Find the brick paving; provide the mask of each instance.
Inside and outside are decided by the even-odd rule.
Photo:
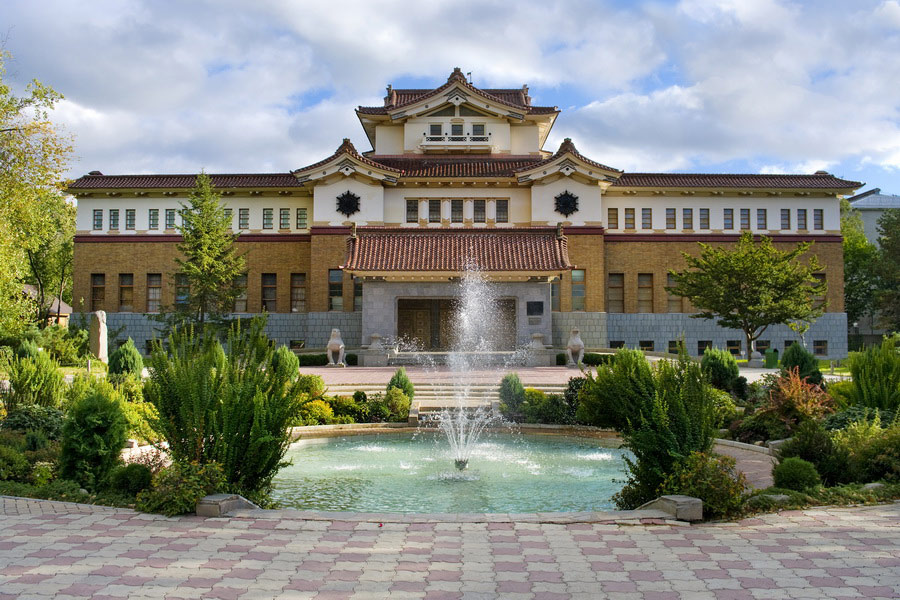
[[[48,502],[2,499],[0,523],[0,598],[128,598],[467,599],[689,599],[900,598],[900,503],[882,506],[788,511],[726,524],[624,526],[608,523],[501,522],[397,519],[393,522],[290,518],[280,516],[209,519],[194,517],[167,518],[126,510]]]

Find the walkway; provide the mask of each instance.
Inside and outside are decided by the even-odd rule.
[[[900,598],[900,503],[885,506],[784,512],[731,524],[632,526],[584,523],[568,524],[471,522],[390,523],[239,518],[235,519],[167,518],[102,507],[61,512],[60,503],[32,501],[34,514],[20,514],[21,501],[4,501],[1,508],[19,507],[0,519],[0,598],[130,598],[465,599],[612,598],[631,599]]]

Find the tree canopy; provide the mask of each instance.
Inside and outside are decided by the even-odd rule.
[[[857,322],[863,316],[872,315],[876,308],[876,293],[878,285],[877,268],[878,248],[866,239],[860,212],[855,210],[846,199],[841,199],[841,231],[843,239],[845,313],[846,311],[849,323]]]
[[[889,209],[878,219],[879,243],[879,256],[876,269],[879,279],[879,288],[876,293],[881,314],[881,321],[885,327],[894,331],[900,331],[900,209]]]
[[[693,318],[715,319],[719,326],[743,330],[747,343],[746,353],[749,359],[752,351],[752,344],[769,326],[800,321],[810,322],[822,315],[824,310],[813,299],[825,296],[827,285],[813,276],[821,267],[816,257],[812,254],[805,265],[798,259],[809,250],[811,243],[802,243],[787,251],[778,250],[767,236],[756,242],[751,232],[744,232],[733,249],[699,243],[700,251],[699,256],[683,253],[688,268],[681,272],[670,271],[675,285],[665,288],[671,293],[688,298],[699,311]]]

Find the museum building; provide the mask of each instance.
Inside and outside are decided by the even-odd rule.
[[[358,108],[356,112],[372,150],[362,153],[346,138],[329,158],[283,173],[211,174],[247,260],[247,274],[237,283],[243,290],[234,307],[235,314],[268,312],[268,334],[293,347],[323,348],[333,327],[339,327],[348,348],[366,348],[376,334],[386,343],[410,339],[422,350],[442,350],[452,343],[453,306],[463,271],[474,267],[497,286],[497,349],[510,349],[542,338],[547,345],[563,346],[572,327],[578,327],[588,349],[630,347],[659,352],[669,351],[683,337],[692,355],[711,345],[743,352],[743,334],[691,316],[692,308],[685,299],[667,294],[668,270],[684,268],[682,252],[697,253],[698,242],[731,245],[744,230],[771,237],[781,249],[811,240],[828,286],[824,315],[810,326],[805,341],[818,356],[835,358],[847,355],[847,325],[843,305],[843,272],[839,201],[862,185],[821,171],[814,174],[712,174],[628,173],[585,157],[568,138],[554,151],[542,150],[560,110],[532,104],[528,89],[478,89],[456,68],[444,84],[434,89],[388,89],[382,106]],[[175,275],[180,209],[194,184],[195,175],[106,175],[94,170],[69,186],[78,203],[73,296],[76,311],[106,310],[110,329],[122,326],[141,348],[155,333],[151,315],[190,293]],[[758,346],[783,348],[798,338],[787,326],[769,327]]]

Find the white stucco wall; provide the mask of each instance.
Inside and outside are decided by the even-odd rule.
[[[406,152],[414,152],[419,151],[425,135],[429,133],[429,124],[440,123],[442,127],[442,135],[449,135],[451,131],[451,122],[457,123],[463,122],[463,135],[472,135],[472,123],[485,123],[485,131],[495,152],[504,153],[510,153],[510,127],[508,123],[495,118],[485,117],[418,117],[407,120],[404,129],[404,147]]]
[[[540,148],[539,143],[539,131],[537,126],[532,124],[510,125],[510,153],[516,155],[524,155],[539,152]]]
[[[404,149],[404,125],[378,125],[375,129],[375,153],[381,155],[398,155],[403,153]]]
[[[582,183],[570,177],[565,177],[548,183],[536,182],[532,187],[532,221],[537,224],[546,223],[551,225],[561,222],[568,222],[572,225],[600,224],[602,220],[601,199],[601,188],[597,185],[590,185]],[[578,197],[578,211],[566,217],[555,211],[555,197],[566,191]]]
[[[314,188],[314,206],[313,215],[315,224],[336,226],[348,221],[361,225],[371,224],[376,225],[382,224],[384,217],[384,189],[381,184],[376,182],[368,183],[349,177],[342,177],[334,181],[326,183],[321,183]],[[337,212],[337,197],[348,190],[360,197],[360,211],[348,217],[341,213]]]
[[[426,188],[386,188],[384,194],[384,223],[388,224],[406,226],[406,198],[423,199],[435,198],[448,199],[461,198],[469,200],[474,199],[485,199],[489,200],[501,198],[509,199],[509,223],[500,225],[512,226],[517,223],[526,223],[530,222],[531,197],[529,188]],[[471,219],[473,207],[468,201],[464,206],[464,218]],[[427,202],[420,202],[420,218],[427,218]],[[492,202],[487,202],[487,218],[494,218]],[[442,206],[443,212],[448,219],[450,215],[449,201]]]

